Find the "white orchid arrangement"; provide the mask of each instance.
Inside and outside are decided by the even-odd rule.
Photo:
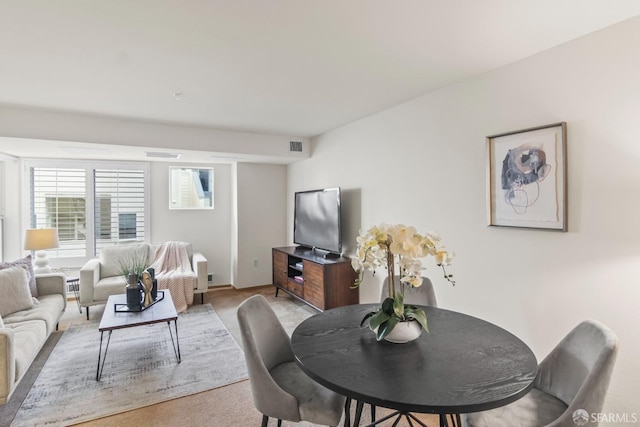
[[[389,284],[389,294],[378,311],[369,313],[363,320],[362,325],[368,318],[370,328],[377,331],[377,340],[382,340],[395,326],[398,322],[412,319],[418,321],[422,326],[424,330],[428,331],[426,316],[423,310],[415,306],[403,304],[404,292],[404,286],[419,287],[422,283],[422,272],[423,268],[421,258],[431,256],[435,258],[436,264],[442,268],[444,276],[451,284],[455,285],[452,275],[448,274],[445,267],[450,265],[453,255],[440,244],[440,236],[436,233],[419,234],[415,228],[399,224],[392,225],[382,224],[361,232],[357,239],[357,250],[356,255],[352,260],[352,265],[358,276],[353,287],[361,286],[364,270],[374,271],[380,267],[384,267],[388,270]],[[396,291],[393,278],[396,262],[400,271],[400,289]]]

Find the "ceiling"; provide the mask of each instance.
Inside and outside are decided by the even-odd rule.
[[[433,90],[488,71],[640,14],[640,2],[636,0],[316,0],[111,0],[107,1],[55,0],[0,0],[0,104],[173,123],[228,130],[312,137]]]

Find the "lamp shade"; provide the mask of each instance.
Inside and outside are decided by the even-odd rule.
[[[41,228],[37,229],[26,229],[24,249],[36,251],[55,248],[59,247],[58,233],[56,228]]]

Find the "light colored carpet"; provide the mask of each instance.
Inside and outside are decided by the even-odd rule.
[[[52,426],[69,425],[131,410],[234,383],[247,378],[243,352],[209,304],[194,306],[179,316],[178,325],[182,363],[177,363],[166,322],[162,323],[114,331],[112,336],[101,382],[95,381],[100,334],[97,329],[97,322],[81,325],[70,325],[54,349],[13,421],[12,426]]]

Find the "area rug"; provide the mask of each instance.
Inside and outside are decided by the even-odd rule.
[[[194,306],[178,317],[178,329],[182,362],[177,363],[167,324],[161,323],[113,331],[101,381],[95,381],[100,337],[97,323],[69,326],[52,352],[10,426],[65,426],[123,412],[230,384],[247,378],[246,367],[242,351],[211,306],[207,304]]]

